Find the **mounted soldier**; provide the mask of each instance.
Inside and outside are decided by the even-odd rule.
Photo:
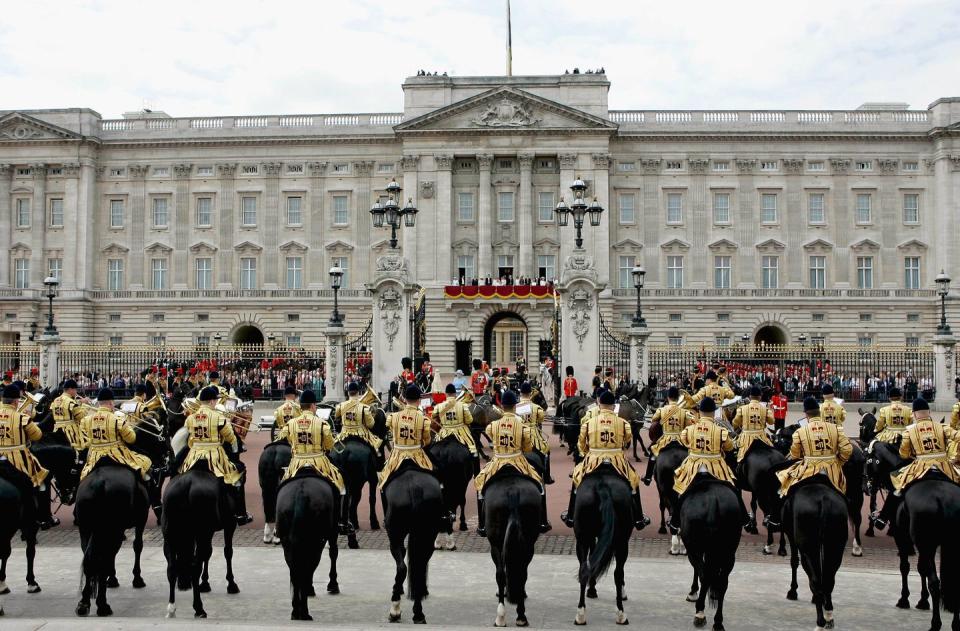
[[[297,476],[302,471],[308,469],[334,486],[334,513],[337,517],[341,534],[350,534],[353,530],[341,508],[346,490],[341,473],[330,461],[327,454],[333,448],[334,438],[329,423],[316,415],[317,401],[315,393],[310,388],[301,394],[299,407],[302,411],[300,415],[290,421],[279,434],[278,440],[286,440],[291,444],[292,458],[281,481],[281,485]]]
[[[20,412],[17,408],[20,397],[20,390],[12,385],[6,385],[2,391],[0,405],[0,474],[18,489],[21,495],[23,505],[34,514],[43,530],[60,524],[59,520],[51,515],[49,495],[45,481],[50,473],[41,466],[29,449],[29,443],[39,441],[42,437],[42,432],[27,414]]]
[[[614,394],[608,390],[602,390],[598,400],[598,408],[594,414],[582,421],[578,442],[578,448],[584,459],[572,471],[572,487],[567,511],[562,514],[561,518],[567,526],[573,527],[573,520],[576,492],[584,478],[607,463],[630,484],[634,525],[637,530],[642,529],[651,522],[643,513],[639,491],[640,477],[626,459],[624,452],[632,444],[632,434],[629,423],[619,417],[613,409],[616,401]]]
[[[835,400],[833,387],[829,384],[824,384],[821,389],[824,401],[820,405],[820,416],[823,421],[833,423],[842,429],[845,419],[845,410],[841,403]]]
[[[750,402],[738,408],[733,421],[733,428],[739,433],[735,441],[737,448],[737,462],[742,462],[748,451],[755,441],[759,441],[771,447],[774,445],[768,436],[766,431],[768,427],[772,427],[775,423],[773,412],[761,402],[762,389],[755,385],[750,389]]]
[[[297,389],[293,386],[286,386],[284,390],[284,402],[275,409],[274,414],[274,436],[277,436],[284,428],[288,422],[299,416],[303,412],[297,402]]]
[[[232,492],[238,525],[244,525],[252,521],[252,517],[246,512],[244,491],[245,473],[242,463],[230,461],[222,445],[227,444],[236,453],[240,448],[231,423],[223,414],[213,407],[221,393],[216,385],[204,387],[199,396],[200,408],[188,416],[184,425],[187,429],[189,450],[179,470],[182,474],[203,462],[212,473],[223,481]]]
[[[382,440],[373,434],[371,430],[374,426],[374,418],[370,406],[362,401],[360,384],[351,381],[347,388],[349,399],[338,404],[334,412],[334,419],[339,419],[341,424],[337,439],[341,441],[348,436],[355,436],[369,445],[377,455],[378,461],[378,467],[383,467],[383,462],[381,452]]]
[[[54,434],[61,433],[65,442],[69,444],[78,452],[83,449],[83,438],[80,423],[85,415],[84,409],[77,397],[78,385],[74,379],[68,379],[64,381],[62,394],[55,399],[50,408],[54,422]]]
[[[937,471],[952,482],[960,484],[960,471],[948,456],[948,449],[951,443],[956,444],[960,439],[960,432],[946,425],[936,422],[932,419],[927,401],[918,397],[912,404],[913,423],[905,429],[899,449],[900,458],[910,463],[890,475],[895,491],[889,495],[880,512],[873,520],[875,527],[882,530],[895,518],[897,509],[901,505],[903,494],[908,487],[933,471]]]
[[[434,468],[423,448],[430,444],[432,439],[430,425],[418,407],[422,392],[414,383],[406,386],[403,394],[404,406],[400,411],[392,413],[389,417],[387,423],[392,439],[390,455],[379,475],[379,485],[386,512],[386,502],[383,491],[399,468],[409,461],[411,465],[428,472],[433,472]]]
[[[802,402],[806,416],[806,424],[794,432],[788,458],[797,461],[787,469],[776,472],[781,484],[780,495],[785,498],[794,486],[817,475],[824,475],[833,487],[844,496],[846,491],[846,483],[842,468],[853,453],[853,448],[848,438],[836,424],[826,422],[820,418],[820,406],[814,397],[808,397]]]
[[[548,532],[552,527],[547,518],[545,487],[540,476],[523,454],[533,451],[533,442],[530,429],[521,418],[516,415],[517,395],[511,390],[506,390],[502,396],[503,416],[490,424],[487,430],[494,448],[495,458],[487,463],[475,478],[475,484],[478,495],[478,536],[486,536],[484,520],[483,490],[487,482],[506,467],[512,467],[518,473],[535,481],[541,489],[541,519],[540,528],[541,532]]]
[[[673,442],[679,442],[683,429],[697,422],[691,412],[679,404],[680,392],[676,386],[671,386],[668,390],[667,403],[656,411],[652,418],[651,424],[658,424],[663,434],[651,445],[650,450],[652,454],[648,461],[646,472],[642,481],[646,486],[651,483],[656,462],[661,450]]]
[[[550,473],[550,449],[549,444],[542,430],[545,414],[544,409],[532,401],[533,391],[532,385],[525,381],[520,385],[520,402],[519,407],[529,406],[529,411],[520,415],[530,429],[533,446],[533,450],[540,453],[543,457],[544,463],[544,484],[550,484],[554,482]]]
[[[735,394],[728,386],[717,383],[718,377],[716,372],[710,369],[705,376],[706,384],[693,395],[692,399],[695,404],[699,404],[706,396],[713,400],[717,407],[720,407],[725,400],[734,398]]]
[[[875,429],[877,433],[875,441],[898,445],[907,426],[911,424],[911,412],[909,407],[901,402],[902,393],[899,388],[894,387],[889,391],[890,405],[881,408],[878,414]]]
[[[457,399],[455,386],[451,383],[445,387],[446,400],[437,405],[432,411],[432,420],[440,426],[437,437],[438,442],[452,436],[469,450],[473,460],[473,471],[475,476],[480,471],[479,456],[470,428],[473,418],[468,405]]]
[[[679,499],[676,510],[671,513],[670,529],[675,535],[680,531],[680,511],[684,494],[698,475],[703,474],[734,486],[735,476],[723,456],[736,448],[727,430],[716,423],[714,417],[717,407],[713,397],[704,395],[699,402],[700,417],[696,422],[681,431],[680,442],[687,448],[689,453],[675,472],[674,489]],[[737,492],[744,525],[749,518],[740,493]],[[708,375],[708,380],[716,380],[716,375],[711,371]],[[712,384],[708,383],[701,392]]]
[[[218,371],[213,370],[208,373],[209,382],[207,387],[211,387],[216,388],[218,395],[218,403],[223,404],[230,395],[230,391],[220,383],[220,375]]]
[[[132,451],[128,446],[136,442],[136,433],[114,410],[114,392],[109,388],[102,388],[98,393],[96,410],[81,421],[81,428],[87,455],[86,462],[80,474],[81,482],[104,458],[129,468],[138,474],[138,478],[147,483],[150,479],[150,471],[152,464],[148,457]]]

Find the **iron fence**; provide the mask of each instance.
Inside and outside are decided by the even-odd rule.
[[[40,362],[40,346],[34,343],[21,343],[19,344],[8,344],[0,345],[0,371],[13,373],[14,378],[26,380],[30,375],[33,369],[39,370]]]
[[[843,346],[739,345],[727,347],[654,346],[650,348],[650,377],[656,380],[658,398],[663,399],[669,386],[674,385],[690,390],[696,388],[706,371],[716,364],[726,367],[731,384],[737,386],[762,385],[782,392],[791,400],[799,400],[809,394],[819,397],[821,385],[830,384],[839,398],[852,402],[881,402],[887,400],[892,387],[900,388],[906,401],[922,393],[929,398],[935,395],[935,369],[934,352],[930,346]]]
[[[373,354],[372,337],[372,327],[373,321],[372,316],[365,329],[356,336],[345,341],[344,350],[344,385],[361,377],[369,381],[372,371]]]
[[[600,320],[599,353],[599,363],[604,370],[612,369],[615,378],[629,380],[630,370],[630,342],[616,335],[609,330],[601,313]]]

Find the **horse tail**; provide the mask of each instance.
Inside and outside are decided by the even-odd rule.
[[[958,565],[960,565],[960,554],[957,553],[960,548],[952,541],[945,538],[941,545],[940,579],[941,583],[941,601],[942,609],[952,613],[957,611],[960,606],[960,576],[958,572]]]
[[[525,585],[527,577],[527,567],[524,559],[527,546],[523,536],[522,522],[519,509],[519,497],[515,491],[511,491],[508,497],[509,516],[505,530],[503,552],[501,561],[506,579],[506,596],[509,603],[516,604],[524,598]]]
[[[601,526],[595,547],[588,559],[588,566],[582,567],[580,579],[582,584],[586,580],[596,581],[605,574],[614,555],[614,538],[616,527],[616,515],[613,497],[605,481],[601,480],[597,487],[597,492],[600,499],[600,516]]]
[[[425,599],[428,593],[427,586],[428,568],[429,560],[432,555],[435,536],[430,536],[430,529],[424,529],[425,533],[419,532],[415,523],[410,533],[407,558],[408,576],[407,592],[409,600],[418,601]],[[412,484],[407,487],[410,498],[409,508],[415,512],[418,507],[427,509],[422,486]],[[437,510],[443,510],[442,498],[440,503],[436,506]],[[435,515],[434,520],[438,523],[440,515]],[[431,511],[425,511],[428,520]],[[406,519],[411,519],[413,515],[409,515]]]

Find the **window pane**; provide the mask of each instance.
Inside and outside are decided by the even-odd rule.
[[[857,257],[857,286],[861,289],[872,289],[873,257]]]
[[[348,197],[344,195],[337,195],[333,197],[334,224],[339,225],[346,225],[349,219],[348,206]]]
[[[197,289],[206,290],[212,289],[212,259],[208,258],[198,258],[196,261],[196,283]]]
[[[905,257],[905,280],[904,285],[906,289],[920,289],[920,257]]]
[[[730,223],[729,204],[730,197],[729,193],[715,193],[713,210],[715,223]]]
[[[462,192],[458,194],[458,220],[462,222],[470,222],[474,221],[474,198],[472,192]]]
[[[167,198],[153,198],[153,225],[157,227],[163,227],[168,225],[168,202]]]
[[[287,197],[287,225],[302,225],[301,197]]]
[[[63,199],[50,199],[50,225],[59,227],[63,226],[64,218],[64,214]]]
[[[16,201],[16,207],[17,227],[24,228],[30,227],[31,219],[31,199],[19,198]]]
[[[167,288],[166,279],[167,281],[167,263],[166,259],[152,259],[151,270],[152,268],[152,288],[155,290],[163,290]]]
[[[635,256],[619,256],[619,274],[618,279],[620,288],[629,288],[633,286],[632,277],[632,270],[635,265]]]
[[[682,288],[683,284],[683,256],[667,256],[667,288],[676,289]]]
[[[212,224],[212,198],[206,197],[197,198],[197,212],[196,221],[197,225],[208,226]]]
[[[808,222],[812,224],[820,224],[825,223],[825,218],[824,193],[811,193],[808,198]]]
[[[620,223],[627,224],[631,224],[635,222],[635,193],[621,193],[618,198],[618,202],[620,213]]]
[[[241,201],[242,211],[242,225],[247,226],[254,226],[257,222],[257,197],[243,197]]]
[[[811,289],[825,289],[825,274],[826,256],[810,256],[809,283]]]
[[[872,199],[870,194],[858,194],[856,198],[856,223],[871,223],[871,205]]]
[[[505,222],[510,222],[514,221],[514,192],[500,192],[498,195],[498,221]]]
[[[124,290],[123,267],[123,260],[119,259],[110,259],[108,262],[108,289],[114,291]]]
[[[347,257],[333,257],[331,262],[333,267],[338,267],[342,269],[343,273],[341,281],[341,285],[344,289],[349,287],[349,274],[348,265],[349,261]]]
[[[767,289],[774,289],[778,288],[778,257],[774,256],[763,256],[761,265],[762,269],[762,288]]]
[[[903,223],[915,223],[919,222],[919,194],[905,194],[903,198]]]
[[[15,260],[15,287],[19,289],[25,289],[29,287],[29,259],[20,258]]]
[[[729,289],[731,286],[731,256],[715,256],[715,276],[714,281],[716,289]]]
[[[287,257],[286,261],[287,271],[287,289],[302,289],[302,283],[303,261],[302,257]]]
[[[667,223],[682,223],[682,194],[678,193],[669,193],[667,196]]]
[[[778,221],[777,212],[777,195],[767,193],[761,195],[761,219],[762,223],[775,223]]]
[[[476,277],[474,259],[473,255],[457,255],[457,272],[458,278],[462,277],[465,282],[469,282]]]
[[[116,228],[123,227],[124,219],[124,202],[121,200],[110,200],[110,224],[112,228]]]
[[[542,278],[548,281],[552,281],[556,276],[556,259],[555,255],[539,255],[537,262],[537,277]]]
[[[553,192],[539,192],[538,197],[538,220],[543,223],[552,222],[554,221],[554,209],[555,205]]]
[[[63,261],[59,258],[48,259],[48,276],[51,276],[60,280],[62,276],[62,265]]]

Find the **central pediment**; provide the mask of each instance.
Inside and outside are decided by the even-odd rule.
[[[81,139],[80,135],[71,131],[19,112],[11,112],[0,117],[0,141],[10,141],[19,142],[39,140],[47,141],[52,140],[72,140]]]
[[[404,122],[394,128],[397,133],[436,132],[468,132],[473,133],[492,132],[529,133],[559,131],[582,131],[610,133],[617,129],[617,125],[607,120],[516,88],[502,87],[493,89],[422,115]]]

